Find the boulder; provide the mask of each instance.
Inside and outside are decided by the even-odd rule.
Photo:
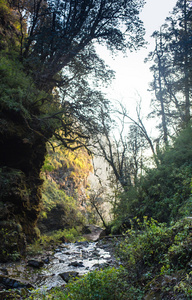
[[[68,283],[70,279],[71,280],[73,278],[74,278],[78,277],[79,273],[74,271],[69,271],[71,272],[64,272],[59,274],[64,281]]]
[[[82,230],[82,234],[90,234],[91,233],[91,229],[90,229],[89,225],[87,225],[83,227]]]
[[[67,266],[80,267],[84,267],[83,262],[79,262],[75,261],[73,262],[72,262]]]
[[[6,288],[4,289],[23,288],[34,288],[31,284],[27,283],[24,283],[18,280],[12,279],[14,278],[9,278],[9,277],[4,275],[0,275],[0,284]]]
[[[39,269],[39,268],[43,267],[44,263],[43,261],[35,260],[31,259],[33,260],[28,260],[27,265],[32,267],[35,268]]]
[[[107,229],[105,229],[101,231],[99,237],[99,239],[101,239],[107,235],[106,230]]]

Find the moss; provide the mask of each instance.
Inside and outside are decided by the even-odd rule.
[[[13,114],[4,114],[0,113],[0,122],[5,125],[4,129],[0,130],[0,179],[0,197],[1,201],[0,208],[0,220],[3,221],[15,222],[20,229],[18,230],[18,237],[15,237],[14,242],[18,244],[18,251],[24,253],[26,244],[22,240],[32,241],[40,236],[36,227],[37,220],[40,212],[41,189],[42,181],[39,176],[42,165],[44,161],[44,156],[46,152],[45,141],[41,139],[38,134],[36,136],[18,117],[14,127],[14,122],[10,118],[14,119]],[[10,252],[9,259],[15,250],[11,247],[12,241],[12,237],[6,240],[11,243],[7,251],[1,252],[1,258],[4,252],[4,259],[7,260],[7,253]],[[1,229],[6,229],[11,236],[14,229],[1,227]],[[27,141],[24,139],[28,137]]]
[[[14,222],[10,220],[11,221],[0,221],[0,238],[1,242],[0,255],[0,261],[5,262],[10,260],[14,260],[19,259],[21,255],[25,255],[26,247],[26,242],[24,233],[22,231],[20,224]]]
[[[19,27],[17,26],[18,22],[16,16],[16,15],[10,8],[8,4],[8,1],[4,0],[0,0],[0,50],[4,49],[8,50],[9,49],[14,49],[17,47],[18,43],[19,32],[16,27]]]
[[[20,170],[4,167],[0,169],[0,187],[1,185],[0,193],[0,197],[3,202],[7,201],[12,202],[19,201],[19,199],[22,199],[22,202],[28,202],[29,200],[29,191],[26,186],[25,181],[25,174]]]

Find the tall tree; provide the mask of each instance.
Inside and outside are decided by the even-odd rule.
[[[191,95],[192,75],[191,71],[192,63],[191,51],[192,49],[191,34],[192,27],[191,20],[192,22],[191,15],[192,9],[189,1],[185,0],[179,0],[176,5],[172,13],[163,26],[162,24],[160,31],[152,34],[156,41],[156,47],[154,51],[149,54],[148,60],[153,60],[152,70],[154,79],[150,86],[155,93],[156,99],[152,100],[156,110],[156,115],[160,115],[162,119],[161,123],[163,130],[163,135],[165,143],[170,130],[175,125],[184,127],[188,125],[191,117],[190,108],[191,104],[190,101]],[[160,107],[158,104],[159,101]]]
[[[58,1],[49,0],[45,1],[41,0],[32,0],[28,2],[23,1],[23,11],[27,10],[28,36],[22,50],[23,57],[26,57],[31,67],[36,63],[35,70],[36,80],[38,84],[51,84],[55,75],[59,72],[80,52],[92,41],[94,40],[100,43],[105,43],[109,49],[122,51],[128,48],[133,49],[143,44],[142,37],[144,33],[141,20],[139,18],[139,12],[144,3],[144,0],[122,0],[118,1],[106,0],[89,0],[85,1],[67,0],[56,0]],[[20,5],[20,1],[13,1],[16,6]]]
[[[153,72],[153,81],[151,84],[152,89],[154,90],[156,99],[159,103],[159,114],[161,117],[161,125],[163,132],[163,140],[165,145],[166,145],[168,140],[167,117],[165,111],[166,100],[165,99],[165,93],[163,81],[163,77],[165,72],[165,68],[166,68],[163,55],[163,45],[162,41],[161,32],[159,34],[154,32],[153,37],[156,36],[156,46],[154,52],[149,55],[155,60],[156,65],[150,68]]]
[[[192,11],[191,2],[187,0],[178,1],[174,12],[178,17],[179,25],[177,29],[178,39],[174,41],[171,46],[174,52],[174,64],[181,70],[182,74],[180,81],[181,83],[185,101],[184,102],[184,121],[187,126],[191,118],[190,110],[190,101],[191,91],[190,93],[192,82],[192,72],[191,74],[192,59],[191,55],[192,45],[191,37],[192,31]]]

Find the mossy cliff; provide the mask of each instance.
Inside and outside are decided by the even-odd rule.
[[[42,176],[44,180],[42,188],[42,209],[38,223],[38,227],[42,233],[49,231],[59,230],[65,228],[80,228],[88,221],[87,218],[89,208],[88,203],[88,197],[87,192],[89,187],[88,178],[90,171],[92,171],[92,165],[90,156],[84,148],[80,148],[75,151],[70,150],[63,147],[57,147],[58,142],[51,142],[55,147],[54,151],[48,144],[47,149],[48,154],[46,155],[45,162],[42,168]]]
[[[0,157],[0,238],[5,241],[0,251],[0,260],[6,260],[11,258],[16,253],[25,253],[26,241],[32,241],[37,237],[38,233],[36,226],[37,221],[40,211],[41,190],[42,180],[40,177],[40,173],[46,153],[46,144],[52,133],[50,123],[48,130],[45,124],[41,122],[41,118],[48,110],[44,107],[42,103],[45,96],[50,97],[46,93],[38,89],[30,76],[25,71],[23,65],[20,61],[16,51],[13,51],[11,54],[4,50],[0,51]]]
[[[0,251],[0,260],[4,260],[12,255],[13,252],[17,252],[24,253],[25,249],[26,241],[31,241],[38,236],[37,235],[36,223],[40,211],[41,187],[42,181],[39,176],[42,165],[44,161],[44,157],[46,152],[45,141],[37,134],[30,130],[23,120],[18,117],[16,113],[14,114],[9,113],[4,110],[0,114],[0,184],[0,239],[4,241],[3,246]]]
[[[40,115],[46,112],[46,108],[42,108],[42,103],[41,99],[45,99],[45,93],[37,88],[32,78],[24,68],[24,64],[20,61],[18,48],[19,42],[18,24],[16,16],[7,4],[7,1],[2,0],[0,3],[0,104],[0,239],[1,243],[0,252],[0,261],[5,261],[9,259],[18,257],[20,253],[25,254],[26,241],[31,241],[38,236],[38,232],[36,225],[40,209],[41,190],[40,189],[42,182],[40,178],[40,171],[43,164],[46,151],[46,141],[51,135],[51,130],[47,131],[39,120]]]

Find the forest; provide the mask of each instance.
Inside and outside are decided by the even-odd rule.
[[[76,299],[80,300],[145,299],[192,299],[192,137],[191,114],[192,76],[192,5],[190,0],[178,0],[173,10],[159,29],[152,34],[156,46],[146,57],[153,78],[149,85],[151,96],[151,109],[146,119],[154,124],[156,136],[151,136],[143,117],[141,101],[136,103],[136,118],[120,101],[112,102],[104,91],[114,81],[115,73],[97,53],[97,44],[106,47],[114,57],[119,52],[135,51],[145,46],[145,29],[140,14],[145,4],[143,0],[0,0],[0,242],[0,299]],[[109,249],[113,259],[107,264],[101,264],[83,276],[70,274],[71,278],[61,285],[43,291],[19,281],[17,276],[11,276],[10,269],[46,254],[59,252],[58,247],[68,248],[77,245],[92,247],[86,239],[94,225],[103,231],[96,241],[102,249]],[[80,258],[86,253],[83,247],[79,252]],[[90,182],[90,173],[94,178]],[[95,249],[96,257],[99,251]],[[77,267],[82,267],[81,261]]]

